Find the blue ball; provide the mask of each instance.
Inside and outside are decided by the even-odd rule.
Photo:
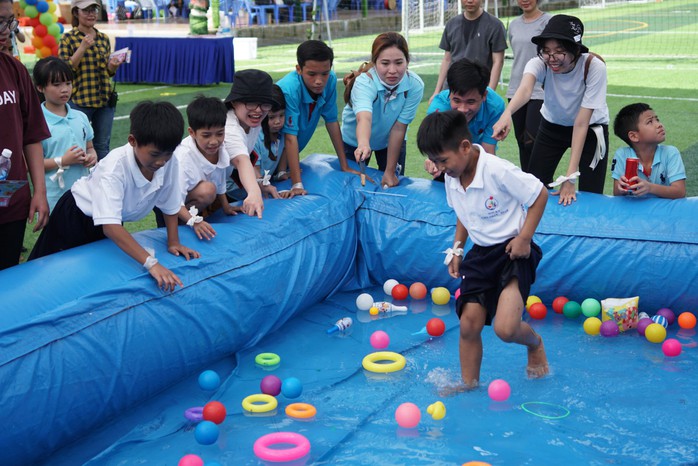
[[[195,438],[198,443],[204,445],[211,445],[215,443],[218,439],[219,435],[219,427],[214,423],[210,421],[202,421],[195,427]]]
[[[660,315],[656,315],[651,318],[653,322],[661,325],[665,328],[669,327],[668,326],[668,321],[665,316]]]
[[[302,384],[298,378],[293,377],[289,377],[282,382],[281,392],[286,398],[293,399],[299,397],[301,394],[303,389]]]
[[[211,370],[206,370],[199,375],[198,382],[201,389],[204,390],[210,391],[218,389],[220,385],[220,377],[215,371]]]

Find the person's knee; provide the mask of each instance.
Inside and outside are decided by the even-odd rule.
[[[485,312],[483,308],[477,304],[473,303],[466,303],[460,319],[460,338],[464,340],[471,340],[480,338],[480,334],[484,325],[484,314]]]
[[[503,341],[509,343],[514,342],[515,337],[516,333],[516,329],[514,326],[503,323],[497,323],[496,317],[493,328],[496,335]]]
[[[216,186],[212,183],[208,181],[201,181],[195,188],[190,191],[186,199],[185,203],[188,207],[195,206],[200,211],[204,209],[213,203],[216,197]]]

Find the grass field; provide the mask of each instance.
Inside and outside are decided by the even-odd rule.
[[[642,101],[653,107],[666,127],[668,144],[674,145],[681,151],[687,172],[687,191],[689,196],[698,196],[698,137],[692,125],[698,120],[698,98],[694,95],[698,85],[698,64],[696,22],[698,18],[698,2],[670,1],[635,6],[630,12],[616,8],[571,10],[564,12],[579,16],[586,24],[585,44],[605,58],[608,70],[608,104],[612,119],[620,108],[630,103]],[[111,143],[112,148],[125,144],[129,129],[128,113],[141,100],[167,100],[183,110],[196,94],[223,97],[229,92],[230,84],[202,87],[118,84],[120,99],[114,124]],[[442,54],[437,47],[440,31],[410,35],[412,59],[410,69],[419,74],[425,83],[425,96],[408,136],[406,175],[416,177],[428,177],[422,168],[423,160],[416,147],[414,136],[418,125],[425,115],[428,98],[433,91]],[[332,41],[336,56],[335,69],[338,76],[338,109],[343,108],[341,76],[368,59],[374,35]],[[236,61],[236,69],[258,68],[269,72],[276,81],[293,69],[296,44],[259,48],[256,61]],[[320,127],[302,155],[334,152],[325,130]],[[497,155],[517,163],[518,151],[514,140],[511,136],[498,147]],[[128,230],[135,231],[156,227],[152,215],[142,221],[127,225]],[[504,83],[497,91],[504,96],[512,61],[507,58],[502,76]],[[24,245],[30,250],[37,237],[28,227]],[[611,134],[610,141],[610,158],[623,143]],[[605,192],[611,194],[610,166]],[[559,173],[565,170],[567,162],[564,158],[558,168]],[[509,19],[502,18],[506,25]]]

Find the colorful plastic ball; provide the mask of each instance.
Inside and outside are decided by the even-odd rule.
[[[203,410],[202,415],[204,420],[219,424],[223,423],[226,417],[227,413],[225,406],[221,403],[217,401],[212,401],[205,404]]]
[[[488,390],[488,394],[493,401],[501,402],[505,401],[509,398],[511,393],[511,389],[509,385],[505,380],[501,379],[496,379],[489,383]]]
[[[489,463],[480,461],[469,461],[465,463],[461,466],[493,466]]]
[[[403,428],[412,428],[416,427],[419,423],[421,419],[421,412],[419,408],[413,403],[406,402],[400,405],[396,410],[395,414],[395,418],[399,426]]]
[[[530,309],[531,305],[535,304],[536,303],[542,303],[542,301],[539,297],[534,295],[531,295],[527,298],[525,306],[527,311]]]
[[[568,301],[563,307],[563,314],[568,318],[575,319],[581,315],[582,311],[580,304],[574,301]]]
[[[378,315],[380,311],[378,307],[373,306],[369,308],[369,314],[372,316],[376,316]]]
[[[205,370],[199,375],[198,380],[199,385],[202,390],[210,391],[218,389],[221,383],[219,375],[215,371],[211,370]]]
[[[614,320],[605,320],[601,325],[599,329],[600,334],[605,337],[613,337],[619,335],[619,328],[617,324]]]
[[[552,304],[553,309],[555,313],[562,314],[563,312],[564,305],[569,301],[569,299],[563,296],[562,296],[555,298]]]
[[[412,299],[419,300],[425,299],[427,294],[427,288],[423,283],[419,282],[414,282],[409,288],[409,294]]]
[[[668,319],[662,315],[656,315],[651,318],[653,322],[662,326],[666,329],[668,326]]]
[[[364,311],[368,311],[372,306],[374,301],[372,296],[367,293],[361,293],[356,299],[356,307],[360,310]]]
[[[287,398],[292,399],[297,398],[301,395],[303,388],[302,384],[298,378],[293,377],[289,377],[282,382],[281,393]]]
[[[390,342],[390,337],[385,331],[379,330],[372,333],[370,337],[370,343],[373,348],[378,349],[384,349],[388,347]]]
[[[399,284],[394,286],[391,292],[391,296],[392,296],[394,300],[401,301],[407,299],[408,295],[409,295],[409,291],[406,285],[402,284]]]
[[[260,389],[263,394],[274,396],[278,396],[281,392],[282,382],[280,378],[274,375],[269,375],[264,377],[263,377],[260,383]]]
[[[676,317],[674,313],[671,309],[667,308],[662,308],[662,309],[657,310],[656,315],[660,315],[666,318],[669,326],[673,325],[676,319]]]
[[[657,323],[649,324],[645,330],[645,338],[649,341],[653,343],[660,343],[664,341],[666,337],[666,329],[661,325]]]
[[[197,424],[194,434],[197,442],[202,445],[211,445],[215,443],[218,439],[219,435],[219,427],[213,422],[204,420]]]
[[[665,356],[670,357],[675,357],[680,355],[682,351],[682,347],[680,342],[676,339],[671,338],[665,340],[662,345],[662,349]]]
[[[595,317],[588,317],[584,322],[583,327],[585,332],[589,335],[598,335],[602,326],[602,322],[599,318]],[[612,321],[607,321],[610,322]]]
[[[595,317],[599,315],[601,311],[601,303],[597,300],[593,298],[587,298],[582,302],[581,307],[582,313],[587,317]]]
[[[448,289],[444,287],[437,287],[431,290],[431,297],[434,304],[439,305],[444,305],[449,303],[451,297]]]
[[[203,458],[193,454],[189,454],[182,457],[178,462],[178,466],[204,466]]]
[[[678,317],[678,323],[681,328],[686,329],[692,329],[696,327],[696,316],[690,312],[682,312]]]
[[[540,320],[545,318],[547,314],[547,307],[541,302],[537,302],[532,304],[528,310],[530,316],[534,319]]]
[[[391,295],[393,287],[399,284],[398,280],[393,279],[389,279],[384,282],[383,289],[385,294],[387,295]]]
[[[649,318],[643,318],[638,321],[637,327],[636,327],[639,334],[643,336],[645,335],[645,331],[648,325],[652,324],[653,323],[651,319]]]
[[[445,331],[445,323],[439,318],[432,318],[427,322],[426,329],[428,334],[433,337],[438,337],[443,335]]]

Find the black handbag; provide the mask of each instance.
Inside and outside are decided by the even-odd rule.
[[[115,85],[109,97],[107,102],[107,106],[112,108],[116,107],[118,100],[118,94],[116,90],[116,89]]]

